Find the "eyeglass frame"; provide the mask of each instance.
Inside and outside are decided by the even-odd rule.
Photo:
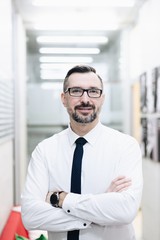
[[[65,93],[69,92],[69,95],[73,97],[82,97],[85,91],[86,92],[87,92],[88,97],[91,98],[100,98],[103,92],[103,90],[102,89],[94,88],[85,89],[78,87],[72,87],[70,88],[69,88],[65,91],[63,92]],[[75,88],[76,90],[76,88],[82,90],[82,94],[79,96],[71,95],[70,90]],[[95,90],[93,89],[98,90],[100,91],[100,95],[97,97],[92,97],[94,96],[90,97],[89,95],[89,91],[91,90]]]

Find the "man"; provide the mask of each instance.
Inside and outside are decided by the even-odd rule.
[[[25,188],[22,197],[22,216],[24,224],[28,229],[39,229],[48,231],[49,240],[109,240],[131,240],[135,239],[135,235],[132,224],[140,204],[142,189],[142,171],[141,152],[136,140],[129,136],[107,127],[101,124],[99,118],[99,114],[104,101],[103,84],[101,79],[93,67],[83,66],[76,66],[69,71],[65,78],[63,92],[61,96],[62,101],[70,117],[70,123],[67,129],[41,142],[34,151],[29,166]],[[79,137],[85,139],[85,143],[82,147],[83,149],[80,182],[80,188],[78,191],[71,189],[79,180],[72,179],[74,162],[73,157],[76,146],[75,142]],[[74,232],[76,235],[71,236]]]

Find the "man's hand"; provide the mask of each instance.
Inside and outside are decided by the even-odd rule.
[[[130,178],[126,178],[125,176],[120,176],[116,178],[111,182],[111,183],[108,189],[107,188],[107,192],[121,192],[128,189],[129,187],[130,185],[131,187],[132,182]]]
[[[63,191],[60,195],[59,203],[59,207],[62,208],[63,202],[65,198],[68,193],[64,192]]]

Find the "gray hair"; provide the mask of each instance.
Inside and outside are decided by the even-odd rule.
[[[100,80],[102,88],[103,90],[103,82],[101,78],[96,72],[96,71],[93,67],[85,65],[78,65],[76,66],[75,66],[67,72],[67,73],[64,80],[63,87],[63,89],[64,93],[67,89],[68,85],[68,79],[71,74],[76,73],[83,73],[92,72],[96,74]]]

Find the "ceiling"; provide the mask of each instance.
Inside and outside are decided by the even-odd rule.
[[[100,48],[100,54],[111,45],[121,30],[125,29],[125,28],[134,24],[138,18],[138,12],[141,6],[146,0],[80,0],[82,1],[71,0],[14,0],[17,9],[20,13],[23,19],[26,30],[28,43],[28,50],[30,54],[37,56],[37,66],[39,63],[39,56],[41,56],[39,52],[40,47],[53,47],[57,49],[62,48],[62,53],[44,54],[44,56],[55,56],[58,61],[58,56],[84,56],[82,52],[79,54],[64,53],[63,51],[65,47],[80,48]],[[67,40],[63,43],[59,41],[52,43],[38,43],[36,39],[39,35],[44,36],[51,36],[55,38],[60,35],[64,39],[70,36],[78,37],[78,39],[75,43],[71,42],[67,44]],[[108,43],[94,43],[94,36],[104,36],[108,38]],[[79,43],[78,40],[83,36],[91,37],[92,42]],[[90,53],[84,55],[89,57],[93,56]],[[131,4],[125,7],[124,4]],[[119,6],[121,2],[124,6]]]

